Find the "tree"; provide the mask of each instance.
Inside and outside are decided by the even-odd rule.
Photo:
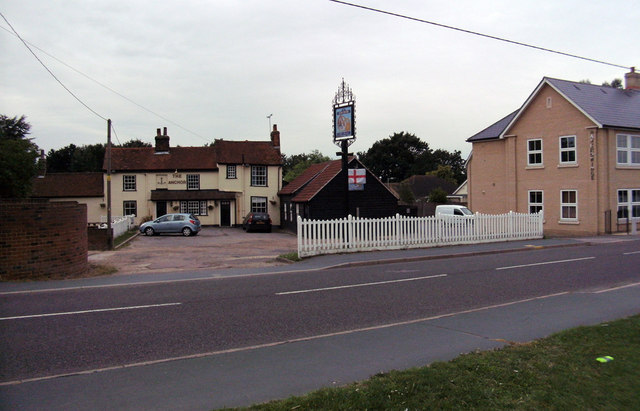
[[[128,141],[119,146],[119,147],[128,148],[135,148],[152,147],[152,144],[150,143],[145,142],[139,139],[132,139]],[[211,145],[213,144],[212,142]]]
[[[62,172],[101,172],[106,151],[106,144],[95,144],[79,146],[71,144],[56,150],[52,149],[47,153],[47,172],[53,173]],[[146,143],[138,139],[132,139],[120,145],[115,145],[112,147],[138,148],[139,147],[152,147],[150,143]]]
[[[433,152],[429,147],[428,143],[422,141],[413,134],[403,132],[393,134],[388,138],[378,141],[366,152],[362,152],[358,153],[359,159],[371,172],[377,176],[384,182],[397,181],[401,181],[414,174],[423,174],[427,171],[435,168],[433,161]]]
[[[430,192],[430,193],[428,197],[428,201],[433,203],[444,204],[447,202],[447,192],[443,189],[439,187],[434,189]]]
[[[622,89],[623,87],[623,83],[621,79],[617,78],[610,83],[605,81],[605,82],[601,84],[604,86],[615,88],[618,89]]]
[[[331,160],[329,157],[325,156],[316,149],[309,154],[304,153],[290,156],[283,155],[283,179],[287,184],[304,172],[310,165],[326,162]]]
[[[26,197],[30,194],[32,185],[32,180],[38,173],[39,167],[38,163],[39,149],[37,145],[31,141],[32,139],[26,137],[29,133],[31,126],[25,120],[25,116],[10,118],[4,115],[0,115],[0,197],[5,198],[22,198]]]
[[[433,160],[436,165],[436,168],[428,171],[437,171],[440,166],[446,166],[450,167],[452,180],[451,181],[459,185],[463,183],[466,179],[466,174],[465,161],[462,159],[460,150],[456,150],[452,153],[441,149],[436,149],[433,154]]]

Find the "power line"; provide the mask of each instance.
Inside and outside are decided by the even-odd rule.
[[[520,42],[499,37],[485,34],[452,26],[447,25],[426,20],[408,16],[383,10],[356,4],[338,0],[329,0],[329,1],[340,4],[388,15],[418,22],[432,25],[444,28],[478,36],[513,44],[526,47],[548,52],[602,64],[625,69],[630,67],[598,60],[542,47]]]
[[[172,124],[187,132],[192,134],[208,142],[211,140],[175,122],[170,119],[159,114],[147,108],[108,86],[77,69],[35,45],[22,39],[15,31],[13,33],[4,27],[0,26],[4,30],[18,37],[26,46],[27,44],[60,63],[70,69],[107,90],[155,116]],[[13,29],[4,16],[2,16],[9,26]],[[36,57],[40,63],[44,65],[40,60]],[[31,53],[35,55],[30,49]]]
[[[22,38],[13,27],[2,13],[0,11],[0,15],[9,26],[13,32],[24,45],[36,59],[55,80],[72,96],[81,104],[91,112],[103,120],[107,122],[107,119],[98,113],[86,104],[67,87],[56,76],[38,57],[29,46],[26,41],[22,39]]]

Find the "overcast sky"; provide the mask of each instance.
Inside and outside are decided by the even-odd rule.
[[[412,132],[435,149],[460,150],[465,158],[472,146],[464,140],[521,106],[544,76],[577,81],[588,79],[595,84],[623,77],[628,70],[553,54],[321,0],[100,1],[40,0],[0,0],[0,11],[23,38],[65,64],[34,48],[35,53],[65,86],[102,117],[112,119],[119,142],[137,138],[153,144],[157,128],[168,127],[172,146],[200,146],[215,139],[242,140],[268,140],[270,116],[281,132],[282,151],[288,155],[317,150],[333,158],[338,148],[332,142],[332,100],[343,78],[356,96],[356,140],[351,147],[354,152],[365,151],[376,141],[401,131]],[[355,3],[478,32],[640,69],[640,8],[637,0],[586,1],[562,0],[483,1],[479,0],[352,0]],[[81,105],[55,81],[0,18],[0,115],[27,116],[35,143],[46,151],[67,146],[106,142],[106,122]]]

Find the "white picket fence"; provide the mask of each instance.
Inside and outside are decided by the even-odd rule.
[[[337,253],[431,247],[449,245],[482,243],[543,238],[543,213],[534,214],[510,213],[501,215],[489,215],[476,213],[472,216],[409,217],[398,215],[391,217],[376,219],[358,218],[350,216],[341,219],[318,221],[302,219],[299,215],[297,221],[298,257]]]
[[[113,238],[116,238],[123,234],[132,228],[135,224],[135,215],[129,215],[127,216],[112,216],[112,222]],[[107,216],[100,216],[100,228],[107,229]]]

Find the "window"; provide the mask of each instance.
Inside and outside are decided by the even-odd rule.
[[[560,164],[576,164],[576,136],[564,136],[560,138]]]
[[[618,165],[627,165],[640,166],[640,135],[631,135],[617,134],[617,161]]]
[[[187,174],[187,190],[199,190],[200,188],[200,175],[198,174]]]
[[[529,213],[532,214],[538,213],[543,211],[543,191],[529,191],[529,200],[528,205]]]
[[[262,212],[266,213],[267,211],[267,198],[265,197],[253,197],[252,195],[251,200],[251,212]]]
[[[527,149],[528,159],[527,164],[530,166],[537,166],[543,164],[542,141],[541,139],[533,139],[527,141]]]
[[[191,200],[193,201],[180,201],[180,213],[189,213],[195,215],[208,215],[207,205],[207,201]]]
[[[229,179],[235,179],[237,178],[236,171],[236,165],[227,165],[227,171],[226,178]]]
[[[267,187],[267,166],[251,166],[251,186],[262,186]]]
[[[134,175],[124,175],[123,178],[123,191],[136,191],[136,176]]]
[[[640,218],[640,189],[622,189],[618,191],[618,201],[617,216],[618,220],[627,220],[630,216],[633,218]]]
[[[135,201],[123,201],[123,215],[125,216],[132,215],[137,216],[137,202]]]
[[[561,190],[561,220],[570,220],[577,221],[577,190]]]

